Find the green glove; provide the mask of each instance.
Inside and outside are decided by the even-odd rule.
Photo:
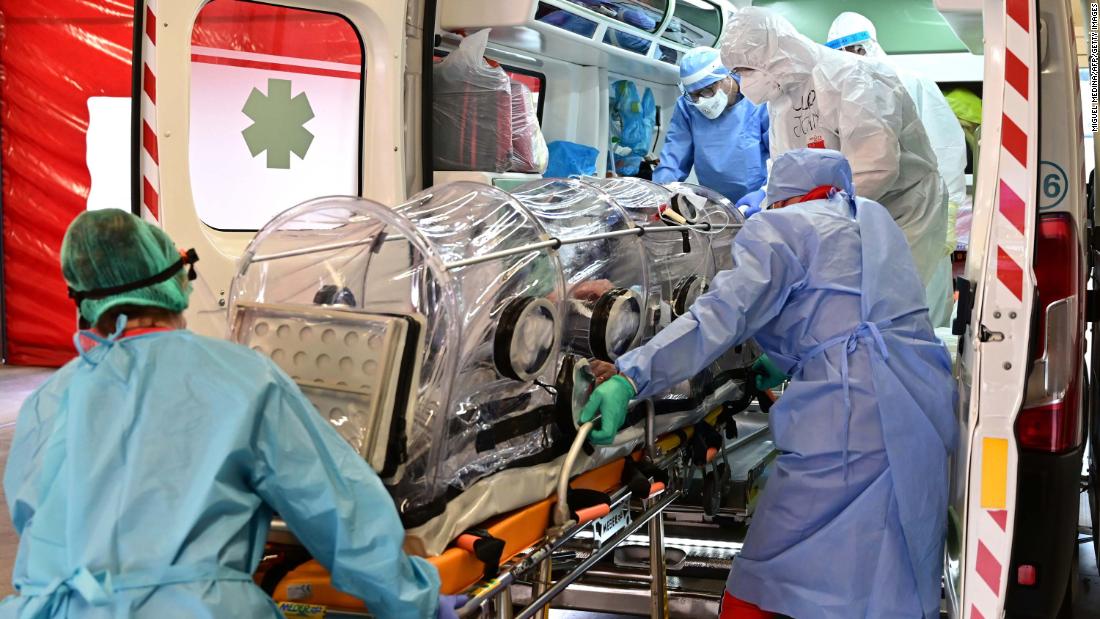
[[[592,394],[580,415],[580,423],[586,423],[594,419],[598,412],[601,416],[598,429],[593,429],[589,436],[589,440],[596,445],[607,445],[612,443],[615,436],[625,421],[628,411],[629,402],[636,394],[635,390],[629,380],[620,374],[612,377],[597,387]]]
[[[755,376],[756,388],[762,391],[773,388],[790,379],[787,375],[774,364],[766,354],[762,354],[752,365],[752,369],[759,373]]]

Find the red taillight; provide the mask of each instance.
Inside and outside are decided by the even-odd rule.
[[[1049,452],[1060,452],[1075,448],[1081,443],[1081,372],[1084,319],[1083,270],[1075,221],[1066,212],[1039,216],[1034,267],[1038,293],[1038,318],[1036,331],[1033,335],[1032,365],[1028,380],[1024,406],[1016,422],[1017,435],[1022,448]]]
[[[1067,399],[1057,403],[1029,408],[1022,411],[1016,422],[1017,434],[1021,445],[1030,449],[1054,452],[1059,452],[1078,446],[1080,439],[1080,423],[1076,412],[1068,411],[1069,407],[1076,404]]]
[[[1032,586],[1036,585],[1038,580],[1037,575],[1037,568],[1033,565],[1019,565],[1017,572],[1017,581],[1020,585],[1027,586]]]

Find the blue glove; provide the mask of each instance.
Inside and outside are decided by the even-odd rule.
[[[459,619],[456,610],[464,606],[468,601],[468,597],[464,595],[440,595],[437,615],[437,619]]]
[[[588,439],[595,445],[607,445],[612,443],[615,436],[626,420],[629,402],[636,395],[635,390],[630,381],[620,374],[618,374],[600,384],[591,395],[579,418],[582,424],[593,420],[598,412],[601,416],[599,428],[591,431]]]
[[[762,203],[766,195],[766,191],[762,188],[746,194],[734,204],[740,209],[743,206],[748,207],[747,210],[755,209],[759,211]]]
[[[746,219],[750,218],[754,215],[758,213],[762,210],[762,206],[758,205],[756,206],[750,207],[745,210],[744,213]]]

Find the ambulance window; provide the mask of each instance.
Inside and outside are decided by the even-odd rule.
[[[363,45],[357,30],[343,17],[328,13],[274,6],[240,0],[215,0],[202,7],[192,33],[189,155],[191,186],[196,211],[203,223],[218,230],[256,230],[285,209],[321,195],[358,195],[361,184],[362,89],[365,77]]]
[[[690,47],[705,46],[712,46],[717,40],[721,31],[722,21],[720,8],[704,0],[680,0],[675,4],[674,15],[662,36],[664,39]]]
[[[658,59],[669,64],[678,65],[680,58],[680,53],[678,50],[662,45],[658,45]]]

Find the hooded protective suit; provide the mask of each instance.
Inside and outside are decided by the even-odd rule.
[[[883,206],[836,191],[830,197],[763,212],[747,221],[733,243],[734,269],[720,273],[686,313],[644,345],[618,358],[617,368],[635,384],[640,398],[659,393],[705,367],[726,349],[753,337],[782,371],[792,375],[791,383],[769,414],[779,457],[761,498],[743,548],[732,567],[726,592],[765,610],[800,619],[879,619],[885,617],[938,618],[948,493],[947,457],[958,437],[953,411],[955,391],[948,354],[932,330],[913,263],[904,259],[905,238]],[[770,184],[801,185],[803,195],[832,175],[831,186],[842,189],[850,172],[842,158],[802,148],[775,159]],[[808,164],[823,173],[803,174]]]
[[[947,236],[945,240],[945,256],[949,256],[955,249],[957,240],[955,220],[959,207],[966,202],[966,142],[962,128],[954,112],[936,83],[931,79],[905,71],[895,66],[877,41],[877,33],[874,24],[863,15],[853,12],[843,12],[835,19],[830,28],[826,45],[835,50],[857,44],[863,48],[867,60],[881,62],[893,69],[913,100],[936,156],[939,171],[947,187],[949,200]],[[951,278],[950,260],[943,260],[935,276]],[[946,323],[948,316],[933,316],[933,325],[940,326]]]
[[[939,171],[948,189],[949,200],[956,205],[962,204],[966,197],[965,169],[966,165],[966,146],[964,134],[957,118],[935,81],[900,69],[892,63],[890,58],[878,43],[876,30],[872,22],[862,15],[852,12],[843,12],[835,19],[830,28],[827,45],[835,50],[835,42],[846,39],[860,43],[866,52],[865,58],[887,64],[894,71],[913,100],[937,159]],[[860,33],[867,33],[867,38],[860,37]],[[950,243],[953,251],[955,243]]]
[[[767,102],[771,121],[770,149],[773,158],[790,150],[805,147],[828,148],[841,151],[851,163],[857,195],[883,204],[905,234],[934,316],[949,315],[952,301],[951,281],[933,280],[937,269],[943,265],[947,223],[947,195],[937,167],[937,160],[912,99],[892,71],[878,63],[863,62],[852,55],[829,49],[800,35],[788,21],[764,9],[750,7],[737,11],[726,26],[720,45],[725,66],[741,71],[741,92],[758,104]]]

